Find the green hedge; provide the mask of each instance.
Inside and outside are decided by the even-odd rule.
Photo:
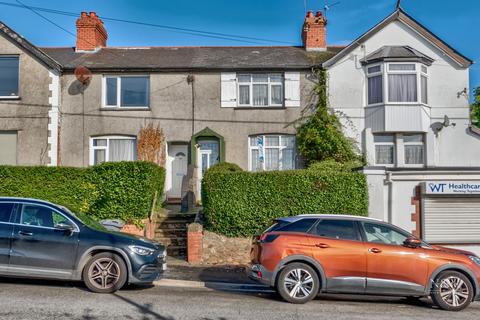
[[[164,169],[152,163],[146,162],[118,162],[114,163],[106,163],[88,168],[50,167],[34,167],[0,166],[0,196],[26,197],[41,199],[65,206],[74,212],[85,213],[97,219],[118,218],[128,222],[136,222],[147,217],[150,211],[154,194],[157,192],[157,204],[160,204],[165,176]]]
[[[327,165],[318,170],[314,169],[253,173],[241,171],[233,172],[228,172],[217,170],[207,170],[202,182],[202,202],[204,207],[205,223],[206,229],[229,236],[249,236],[269,226],[273,219],[284,216],[293,216],[298,214],[315,213],[321,213],[367,215],[368,205],[368,195],[366,179],[363,174],[344,169],[339,171],[335,166]]]

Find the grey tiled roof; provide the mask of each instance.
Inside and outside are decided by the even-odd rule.
[[[75,52],[74,48],[69,47],[59,48],[39,48],[61,64],[65,70],[71,70],[81,65],[87,67],[93,71],[98,70],[208,70],[286,69],[308,69],[315,65],[319,65],[333,56],[344,47],[329,47],[326,52],[306,52],[304,48],[291,46],[273,47],[110,47],[104,48],[94,53]]]
[[[384,46],[379,49],[366,56],[366,57],[360,60],[363,63],[370,63],[383,60],[394,59],[417,60],[421,61],[429,65],[435,60],[431,58],[415,49],[408,46]]]

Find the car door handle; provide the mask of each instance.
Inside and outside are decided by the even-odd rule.
[[[31,232],[23,231],[19,231],[18,234],[24,236],[33,236],[33,233]]]
[[[317,246],[315,247],[321,248],[323,249],[331,247],[327,244],[323,243],[318,243],[314,245]]]
[[[381,249],[375,248],[371,248],[370,247],[369,252],[374,253],[381,253],[382,251]]]

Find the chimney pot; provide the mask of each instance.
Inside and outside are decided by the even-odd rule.
[[[317,11],[316,13],[316,17],[322,17],[323,15],[322,11]]]
[[[313,17],[313,11],[311,10],[309,10],[306,16],[308,18]]]

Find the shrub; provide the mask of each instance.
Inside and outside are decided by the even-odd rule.
[[[367,215],[368,205],[367,183],[364,174],[353,172],[308,169],[306,170],[278,171],[254,173],[240,171],[235,172],[207,171],[202,181],[205,226],[208,230],[229,236],[249,236],[267,227],[275,218],[300,214],[315,213],[345,213],[357,215]]]
[[[114,218],[119,218],[127,222],[134,222],[147,217],[150,211],[154,194],[157,192],[157,204],[161,203],[165,174],[162,168],[150,162],[108,162],[91,168],[91,178],[94,182],[98,192],[98,196],[89,213],[99,219]]]
[[[34,167],[0,166],[0,195],[5,196],[35,198],[52,202],[66,207],[75,212],[84,213],[96,219],[113,218],[119,218],[125,221],[135,223],[147,217],[150,212],[152,201],[156,190],[158,205],[162,197],[165,173],[164,169],[152,163],[144,162],[118,162],[116,163],[105,163],[101,165],[89,168],[49,167]]]
[[[231,172],[235,172],[244,171],[236,164],[224,162],[223,163],[219,163],[211,167],[208,171],[209,172],[224,172],[226,173]]]
[[[336,173],[334,172],[342,172],[349,173],[357,169],[362,167],[362,163],[359,161],[351,161],[343,163],[338,162],[331,160],[326,160],[328,161],[312,162],[308,168],[310,170],[323,171]]]

